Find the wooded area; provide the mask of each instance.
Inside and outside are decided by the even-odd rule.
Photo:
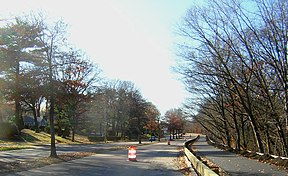
[[[102,136],[106,142],[108,137],[116,139],[137,139],[141,143],[142,137],[154,135],[159,137],[163,137],[163,128],[167,128],[173,138],[175,134],[183,132],[185,118],[179,109],[171,109],[163,118],[154,104],[147,101],[133,83],[128,81],[112,80],[106,80],[101,77],[101,70],[84,52],[71,46],[67,41],[67,25],[62,21],[53,22],[47,19],[41,14],[30,14],[29,16],[17,17],[13,20],[7,21],[5,25],[0,27],[0,103],[0,123],[1,129],[7,129],[5,133],[0,132],[0,137],[12,136],[16,133],[20,134],[22,129],[25,127],[33,128],[36,133],[43,130],[51,134],[51,157],[57,157],[55,142],[55,135],[61,136],[65,138],[71,136],[73,142],[75,133],[79,133],[85,135],[93,137]],[[33,116],[34,120],[32,127],[23,122],[23,116]],[[43,126],[38,119],[44,120],[47,124]]]
[[[216,141],[237,149],[242,149],[283,156],[288,156],[288,126],[287,122],[288,112],[288,62],[287,58],[288,24],[288,0],[251,0],[247,1],[235,0],[210,0],[207,6],[195,7],[190,9],[179,28],[180,34],[184,42],[180,43],[180,50],[179,54],[181,58],[177,70],[183,77],[187,90],[191,93],[191,97],[187,103],[185,112],[193,116],[195,120],[205,128],[207,135]]]

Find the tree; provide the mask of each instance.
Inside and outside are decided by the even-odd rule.
[[[154,134],[158,133],[158,137],[160,137],[159,128],[160,119],[159,115],[160,117],[160,112],[158,110],[155,105],[154,105],[150,102],[148,102],[145,109],[145,116],[146,116],[148,120],[144,127],[146,129],[152,134]]]
[[[129,124],[130,128],[134,129],[138,137],[139,144],[143,143],[142,142],[142,134],[144,131],[144,127],[148,120],[146,115],[145,114],[145,108],[147,107],[147,103],[142,97],[142,96],[138,90],[135,90],[131,92],[129,96],[130,96],[131,100],[131,106]]]
[[[172,139],[172,135],[174,140],[175,138],[175,134],[177,139],[178,138],[177,134],[178,135],[183,132],[185,122],[184,121],[184,117],[181,109],[170,109],[172,110],[168,110],[165,114],[165,120],[168,127],[168,128],[170,135],[170,140]]]
[[[62,110],[66,113],[72,132],[72,141],[74,141],[75,131],[80,120],[80,118],[87,109],[85,104],[90,101],[95,90],[96,83],[99,79],[99,74],[100,72],[98,68],[80,53],[80,51],[71,50],[67,53],[63,53],[60,55],[61,59],[60,68],[57,68],[60,70],[59,79],[61,85],[60,96],[57,97],[57,102],[59,105],[62,104]]]
[[[270,143],[274,145],[274,151],[285,156],[287,155],[287,124],[285,124],[287,117],[287,103],[286,99],[287,89],[287,14],[288,2],[279,0],[275,2],[267,1],[250,1],[244,2],[236,0],[228,1],[223,0],[219,1],[209,1],[208,6],[198,7],[189,10],[183,24],[180,28],[180,32],[183,37],[187,39],[181,47],[181,52],[179,54],[182,58],[178,72],[183,75],[188,91],[194,94],[192,98],[197,99],[196,104],[199,113],[195,117],[200,124],[213,136],[230,146],[236,141],[236,148],[246,148],[255,149],[261,152],[270,153],[272,152]],[[245,8],[248,2],[250,6],[255,7],[253,11]],[[279,141],[281,145],[276,145]]]
[[[21,116],[20,93],[19,77],[20,73],[20,69],[21,63],[37,63],[37,61],[41,60],[41,56],[38,49],[42,47],[42,43],[38,40],[41,33],[41,28],[38,24],[29,22],[29,21],[18,18],[16,18],[16,22],[9,24],[5,27],[0,29],[0,56],[2,69],[5,71],[4,75],[8,77],[8,74],[15,74],[11,77],[14,83],[13,96],[12,96],[15,103],[15,119],[19,132],[23,126],[23,122]]]
[[[44,97],[46,96],[46,86],[45,79],[46,79],[43,75],[42,67],[33,67],[31,68],[26,68],[20,75],[20,87],[21,103],[24,110],[28,111],[32,111],[34,118],[34,128],[36,133],[40,132],[37,118],[41,117],[40,116],[40,110],[42,102],[44,101]]]
[[[6,99],[4,90],[7,85],[5,80],[3,79],[5,78],[0,78],[0,123],[3,122],[9,121],[11,119],[8,119],[16,113],[13,113],[13,109],[11,105],[11,104],[8,103]]]
[[[56,91],[55,84],[55,76],[56,57],[58,53],[59,53],[61,49],[61,45],[65,42],[65,32],[66,24],[62,21],[58,21],[51,25],[53,27],[49,27],[51,26],[47,24],[46,25],[43,16],[39,15],[38,17],[36,16],[31,20],[35,21],[35,23],[40,25],[42,30],[41,31],[41,36],[39,39],[43,45],[42,52],[44,55],[44,61],[45,59],[47,66],[48,64],[48,87],[49,99],[48,97],[49,103],[49,118],[50,126],[51,144],[51,148],[50,157],[57,157],[57,155],[55,143],[55,134],[54,119],[55,97],[55,89]]]
[[[139,91],[136,89],[134,84],[127,81],[113,80],[105,83],[97,89],[96,93],[93,95],[93,99],[90,103],[90,110],[86,114],[86,116],[89,116],[86,126],[90,126],[89,127],[90,132],[95,133],[99,135],[104,136],[105,142],[108,136],[114,136],[123,138],[127,136],[131,139],[134,138],[141,138],[140,134],[144,133],[144,126],[146,125],[148,116],[152,118],[153,112],[153,107],[151,103],[147,103],[143,98]],[[155,108],[155,112],[159,112]]]

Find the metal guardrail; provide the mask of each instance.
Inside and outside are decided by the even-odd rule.
[[[184,152],[186,156],[191,163],[194,168],[196,171],[198,173],[203,176],[218,176],[218,174],[217,174],[204,164],[189,150],[194,142],[199,141],[197,140],[201,137],[200,136],[199,134],[196,138],[189,140],[184,143]]]

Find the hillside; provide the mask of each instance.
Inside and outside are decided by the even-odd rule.
[[[48,134],[44,132],[36,133],[32,130],[28,129],[24,129],[21,131],[21,135],[18,136],[12,139],[0,139],[0,150],[11,150],[15,149],[28,148],[34,145],[37,145],[50,144],[50,134]],[[66,139],[56,135],[56,143],[67,144],[80,144],[91,143],[86,136],[76,135],[75,136],[75,142],[72,142],[70,137]]]

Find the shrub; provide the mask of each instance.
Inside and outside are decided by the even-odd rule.
[[[103,142],[104,141],[104,137],[102,136],[88,136],[89,141],[94,142]],[[107,140],[110,141],[118,141],[122,139],[121,137],[117,136],[107,136]]]
[[[100,142],[104,141],[104,137],[102,136],[88,136],[89,141],[94,142]]]
[[[117,141],[121,140],[121,137],[117,136],[108,136],[107,139],[109,141]]]
[[[3,138],[11,138],[18,134],[18,131],[16,125],[9,122],[1,122],[0,125],[0,137]]]

